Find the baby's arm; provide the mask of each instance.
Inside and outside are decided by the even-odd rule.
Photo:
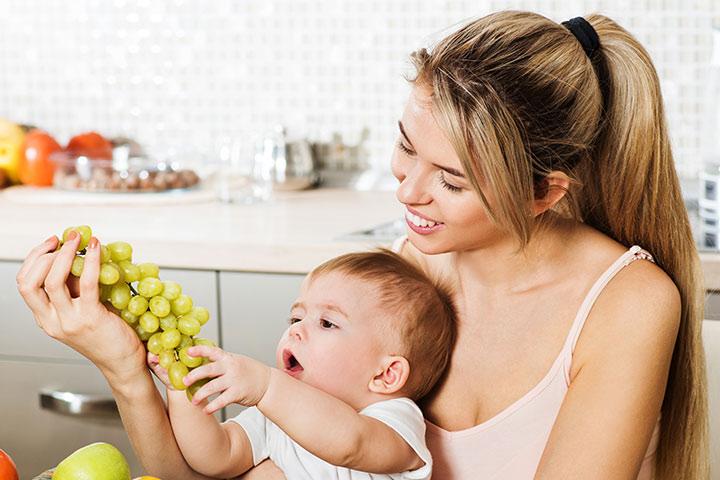
[[[299,381],[276,369],[272,369],[268,388],[257,406],[260,411],[305,449],[331,464],[355,470],[376,473],[396,473],[420,468],[424,463],[417,454],[396,431],[377,419],[358,413],[346,403],[320,390]]]
[[[194,470],[206,476],[228,478],[242,474],[253,466],[252,448],[245,432],[238,424],[231,422],[221,425],[214,416],[203,411],[206,402],[202,402],[199,406],[193,405],[188,399],[185,392],[176,390],[172,387],[166,370],[159,365],[157,356],[148,352],[148,365],[161,382],[165,384],[167,393],[168,412],[174,436],[182,454],[188,464]]]

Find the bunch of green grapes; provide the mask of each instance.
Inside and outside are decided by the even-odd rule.
[[[159,266],[153,263],[134,264],[132,260],[133,248],[128,242],[118,241],[101,246],[99,281],[100,302],[117,314],[134,329],[148,351],[158,356],[160,365],[167,370],[171,384],[178,390],[187,390],[188,399],[207,381],[199,381],[187,388],[181,380],[193,369],[207,362],[205,358],[188,356],[187,349],[194,345],[216,345],[213,341],[196,336],[210,317],[207,308],[194,305],[191,297],[183,293],[181,285],[173,281],[161,281]],[[84,255],[92,234],[91,227],[85,225],[67,228],[63,233],[61,243],[66,242],[70,231],[76,231],[81,238],[71,269],[71,274],[79,278],[84,268]]]

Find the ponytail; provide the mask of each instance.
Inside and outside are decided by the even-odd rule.
[[[625,245],[639,244],[652,253],[656,262],[672,279],[679,290],[682,301],[681,319],[662,409],[660,442],[658,446],[656,479],[708,478],[707,387],[701,333],[704,297],[701,267],[675,168],[666,125],[658,77],[648,54],[635,38],[611,19],[601,15],[591,15],[586,18],[597,31],[601,44],[597,68],[604,90],[604,118],[599,136],[594,143],[592,161],[577,170],[583,193],[578,198],[581,216],[585,223],[598,229]]]

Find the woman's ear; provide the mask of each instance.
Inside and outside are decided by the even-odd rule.
[[[408,361],[403,356],[388,356],[383,363],[382,368],[371,380],[368,386],[369,390],[375,393],[384,394],[392,394],[397,392],[404,387],[409,376],[410,369]]]
[[[558,171],[552,171],[546,176],[536,185],[535,198],[532,204],[532,210],[533,216],[539,215],[550,209],[558,203],[566,194],[570,184],[570,179],[565,173]]]

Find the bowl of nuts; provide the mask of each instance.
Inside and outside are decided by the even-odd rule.
[[[200,176],[192,169],[180,167],[173,162],[155,161],[147,157],[134,157],[113,155],[113,159],[96,158],[67,151],[61,151],[50,156],[55,165],[53,180],[54,187],[62,190],[117,193],[130,193],[134,192],[145,193],[192,189],[197,187],[201,181]]]

